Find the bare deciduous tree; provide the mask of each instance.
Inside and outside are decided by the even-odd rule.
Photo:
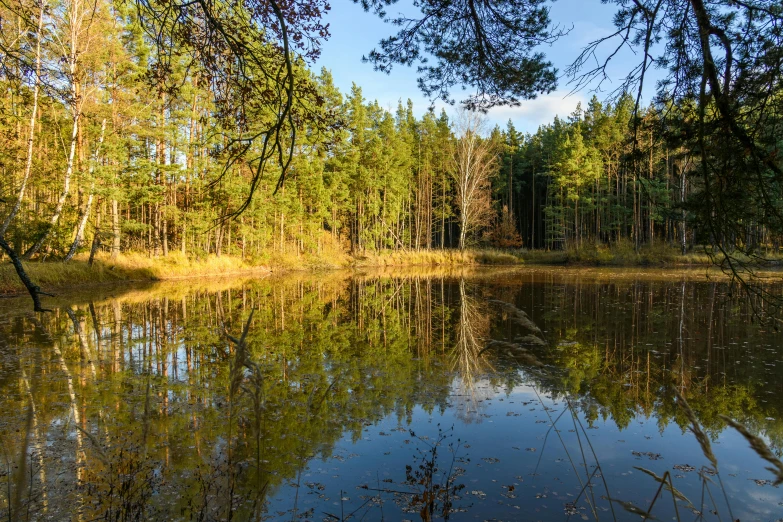
[[[493,214],[491,203],[491,179],[498,171],[497,155],[494,144],[489,140],[482,138],[481,134],[485,127],[485,120],[480,113],[469,111],[460,111],[455,123],[455,133],[458,139],[453,151],[454,168],[452,173],[455,183],[457,207],[459,211],[460,234],[459,241],[459,248],[464,250],[466,241],[470,234],[481,228],[490,224]]]

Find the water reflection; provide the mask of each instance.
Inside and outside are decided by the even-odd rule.
[[[458,283],[459,297],[457,310],[455,343],[450,355],[450,368],[458,377],[454,405],[458,412],[458,417],[465,422],[473,422],[480,419],[479,410],[481,402],[491,396],[490,390],[486,388],[477,388],[476,381],[494,373],[494,369],[483,349],[489,338],[489,332],[490,322],[488,312],[481,306],[479,299],[467,293],[465,278],[460,278]]]
[[[537,518],[560,520],[571,511],[595,518],[610,508],[600,494],[647,505],[658,483],[637,479],[637,487],[609,484],[609,496],[594,489],[599,462],[605,478],[634,468],[640,449],[657,435],[664,446],[687,439],[688,417],[676,406],[675,389],[683,392],[709,436],[731,448],[722,414],[738,420],[780,452],[783,447],[779,334],[751,321],[751,307],[719,282],[576,274],[551,271],[297,277],[191,287],[180,285],[73,300],[53,312],[35,317],[5,310],[0,318],[0,423],[4,463],[0,499],[3,518],[89,520],[134,518],[199,520],[345,517],[346,510],[371,517],[419,516],[404,466],[413,465],[437,436],[432,424],[453,425],[453,436],[469,442],[465,455],[438,457],[460,468],[466,488],[454,499],[471,508],[462,516],[509,519],[520,509],[537,509]],[[581,472],[570,465],[561,474],[558,449],[543,443],[559,414],[574,426],[555,425],[565,449],[595,436],[596,459],[583,456]],[[749,505],[772,512],[783,499],[770,485],[762,502],[743,489],[731,494],[739,512],[762,513]],[[727,468],[762,476],[763,466],[721,454]],[[493,476],[509,476],[502,489],[489,493]],[[224,334],[238,337],[248,325],[242,347]],[[635,447],[614,448],[620,438]],[[469,462],[470,451],[485,452]]]

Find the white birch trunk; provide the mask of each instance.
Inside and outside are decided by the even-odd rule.
[[[72,129],[62,191],[55,207],[53,214],[45,231],[33,245],[24,253],[23,258],[29,260],[44,244],[58,222],[70,190],[70,183],[73,171],[83,103],[77,76],[78,70],[79,43],[82,19],[84,14],[81,10],[81,3],[77,0],[72,0],[69,9],[70,18],[69,39],[67,47],[68,79],[70,83],[71,100],[69,100],[72,114]]]
[[[40,7],[36,40],[35,69],[35,74],[33,92],[33,105],[31,113],[28,138],[24,173],[21,185],[13,208],[0,227],[0,236],[4,236],[10,224],[20,209],[26,190],[27,183],[30,177],[33,155],[33,150],[40,86],[41,62],[41,45],[45,5],[43,2]]]
[[[68,261],[73,258],[79,247],[83,239],[84,230],[91,211],[91,207],[94,199],[95,179],[94,174],[95,166],[97,162],[100,150],[104,140],[106,123],[106,119],[102,120],[101,131],[99,141],[93,154],[89,170],[89,174],[91,179],[91,184],[88,199],[86,203],[84,211],[77,227],[74,240],[64,261]]]

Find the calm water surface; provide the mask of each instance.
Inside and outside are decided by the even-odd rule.
[[[36,316],[26,313],[26,300],[0,302],[0,519],[5,520],[581,520],[641,520],[634,510],[648,511],[658,519],[770,521],[783,520],[783,496],[766,464],[721,416],[737,419],[779,455],[783,449],[783,334],[752,320],[752,307],[725,284],[694,274],[667,272],[498,269],[465,273],[328,274],[276,277],[253,281],[167,284],[144,289],[119,288],[61,300],[54,312]],[[693,433],[677,392],[686,397],[717,458],[717,474]],[[660,488],[654,475],[671,477],[678,495]],[[225,335],[239,339],[251,313],[243,349]]]

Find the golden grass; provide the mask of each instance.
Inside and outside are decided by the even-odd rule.
[[[569,264],[593,266],[707,266],[720,263],[723,258],[723,254],[716,254],[714,260],[700,247],[685,255],[681,254],[679,249],[664,243],[657,243],[653,245],[644,245],[637,252],[630,241],[622,241],[609,245],[586,243],[578,249],[572,248],[561,251],[523,250],[519,253],[526,263],[535,264]],[[764,264],[764,260],[758,259],[754,260],[740,254],[735,254],[732,258],[743,263],[760,266]],[[774,263],[780,262],[781,258],[777,256],[766,256],[765,261]]]
[[[352,266],[357,267],[417,266],[460,266],[483,265],[518,265],[523,262],[521,258],[507,251],[495,250],[481,250],[471,249],[462,251],[458,250],[418,250],[371,252],[353,257]]]
[[[176,251],[167,256],[152,258],[142,253],[125,253],[112,262],[106,254],[99,255],[92,267],[88,265],[86,253],[67,263],[55,261],[24,263],[30,276],[45,291],[73,287],[112,283],[170,280],[184,278],[238,276],[256,276],[260,273],[306,270],[375,269],[410,267],[436,267],[448,269],[463,267],[498,266],[517,267],[523,264],[547,265],[653,267],[709,267],[713,262],[707,254],[695,252],[683,256],[676,250],[665,244],[642,247],[637,253],[630,242],[608,245],[585,244],[582,248],[563,251],[475,249],[464,250],[446,249],[368,252],[364,254],[351,256],[335,241],[324,241],[320,243],[319,252],[299,253],[293,244],[286,253],[270,252],[252,258],[242,259],[236,256],[186,256]],[[12,266],[8,262],[0,264],[0,296],[26,293]]]
[[[308,244],[302,245],[292,242],[286,243],[284,252],[280,252],[277,248],[265,250],[261,255],[253,255],[250,259],[250,264],[256,266],[266,266],[276,271],[311,270],[320,270],[324,269],[331,270],[350,267],[351,258],[346,251],[347,245],[341,242],[330,233],[323,231],[316,241],[312,241]]]
[[[142,254],[131,253],[120,256],[114,264],[115,268],[121,268],[135,274],[152,276],[149,279],[158,280],[210,276],[221,276],[245,273],[256,271],[269,271],[268,267],[262,264],[252,263],[235,256],[223,255],[219,257],[213,255],[197,257],[186,256],[180,253],[172,253],[165,257],[152,258]],[[99,263],[112,264],[108,258],[100,258]]]
[[[334,270],[350,268],[421,266],[439,266],[446,267],[492,265],[518,265],[523,263],[518,256],[500,250],[452,250],[386,251],[351,257],[334,245],[324,244],[320,254],[313,253],[297,254],[292,247],[291,253],[275,252],[244,260],[235,256],[209,256],[193,257],[171,252],[168,256],[152,258],[142,253],[125,253],[113,261],[106,255],[99,255],[92,266],[88,266],[86,255],[78,256],[68,263],[55,261],[25,263],[25,267],[33,281],[45,290],[111,283],[166,280],[183,278],[235,276],[255,274],[260,272],[306,270]],[[0,264],[0,294],[24,294],[25,290],[10,263]]]
[[[631,242],[624,241],[609,245],[586,243],[579,248],[572,248],[562,251],[528,251],[521,253],[526,262],[537,264],[576,264],[598,266],[633,266],[710,264],[685,258],[679,255],[677,250],[665,244],[646,245],[636,251]]]
[[[24,264],[30,278],[44,290],[100,284],[137,281],[149,281],[198,277],[216,277],[270,270],[266,267],[249,264],[238,258],[226,256],[210,256],[198,259],[184,256],[178,253],[166,257],[150,258],[144,255],[132,253],[118,256],[114,262],[106,256],[99,256],[92,266],[88,265],[86,256],[77,257],[68,263],[56,262],[29,262]],[[0,294],[19,294],[26,292],[9,262],[0,266]]]
[[[271,269],[278,271],[301,270],[331,270],[345,268],[350,266],[351,257],[341,251],[330,251],[324,251],[320,254],[315,253],[277,252],[272,252],[253,258],[252,264],[257,265],[267,266]]]

